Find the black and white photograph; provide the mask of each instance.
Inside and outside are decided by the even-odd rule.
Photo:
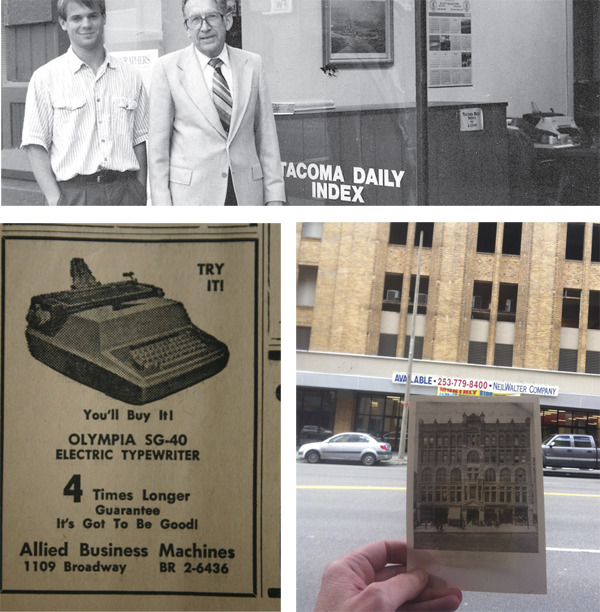
[[[539,408],[538,398],[466,397],[417,398],[411,413],[409,440],[407,529],[410,563],[418,565],[428,559],[432,566],[438,566],[442,554],[449,576],[460,570],[462,587],[483,590],[545,592],[545,534]],[[476,580],[482,564],[487,566],[499,561],[504,569],[486,588]],[[526,582],[516,579],[526,569]]]
[[[488,0],[428,2],[421,0],[170,0],[6,0],[2,13],[2,206],[121,206],[125,207],[220,206],[402,206],[595,206],[600,201],[599,4],[593,0]],[[464,134],[457,118],[463,109],[481,108],[484,129]],[[221,77],[211,64],[223,60]]]
[[[370,64],[393,63],[392,17],[393,3],[389,0],[324,0],[323,6],[324,24],[324,63],[341,67],[354,65],[364,67]]]

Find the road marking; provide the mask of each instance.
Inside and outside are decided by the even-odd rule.
[[[592,497],[596,498],[600,497],[600,494],[576,494],[568,493],[548,492],[543,493],[546,495],[562,496],[583,497]]]
[[[315,485],[297,485],[296,489],[311,489],[344,490],[399,490],[406,491],[406,487],[389,487],[367,486],[335,486],[325,485],[321,486]]]
[[[565,548],[546,548],[547,551],[560,552],[564,552],[593,553],[600,554],[600,550],[587,549]]]

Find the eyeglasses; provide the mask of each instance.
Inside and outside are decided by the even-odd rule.
[[[204,16],[199,15],[195,15],[185,20],[184,22],[187,28],[191,30],[196,30],[201,29],[205,21],[211,27],[218,26],[221,22],[225,15],[215,12],[214,13],[210,13]]]

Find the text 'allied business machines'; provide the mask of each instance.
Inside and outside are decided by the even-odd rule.
[[[139,283],[131,272],[123,274],[128,280],[103,284],[95,279],[83,259],[76,258],[71,261],[72,288],[68,290],[33,296],[27,317],[26,337],[31,355],[48,366],[77,381],[127,403],[140,405],[165,397],[217,374],[227,365],[229,354],[227,346],[192,323],[182,303],[165,298],[163,290],[152,285]]]

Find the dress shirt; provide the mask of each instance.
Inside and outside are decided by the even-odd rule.
[[[106,53],[105,60],[96,73],[69,48],[67,52],[36,70],[32,76],[27,93],[22,142],[22,147],[32,144],[44,147],[49,152],[52,169],[58,181],[68,180],[77,175],[89,175],[105,169],[122,172],[140,169],[133,148],[146,141],[148,132],[148,98],[139,73],[120,59]]]
[[[213,67],[209,65],[209,60],[213,59],[203,54],[195,47],[196,54],[199,60],[203,75],[208,89],[214,100],[213,87],[213,76],[215,71]],[[230,58],[226,47],[226,45],[217,57],[223,61],[221,67],[221,72],[227,82],[233,100],[233,82]]]

